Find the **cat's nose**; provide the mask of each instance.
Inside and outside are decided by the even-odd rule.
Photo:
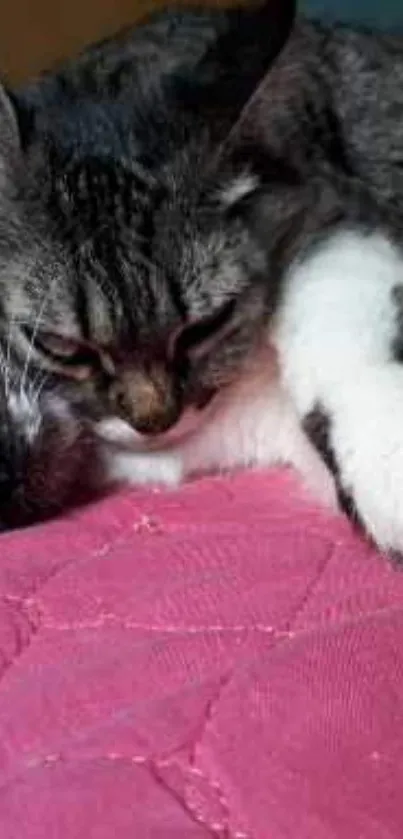
[[[156,436],[165,433],[175,425],[180,415],[176,413],[171,415],[166,414],[160,415],[147,416],[142,419],[138,418],[134,426],[135,430],[139,433],[148,436]]]
[[[114,390],[113,397],[114,408],[119,416],[127,422],[138,432],[145,435],[156,435],[164,433],[177,423],[182,411],[182,403],[180,391],[175,385],[174,379],[163,366],[156,366],[145,372],[137,370],[126,370],[121,376]]]

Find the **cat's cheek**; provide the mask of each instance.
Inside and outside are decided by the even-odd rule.
[[[177,423],[166,432],[153,437],[141,434],[125,421],[114,416],[99,421],[94,428],[95,433],[98,438],[114,445],[126,447],[130,451],[138,453],[157,452],[162,452],[168,447],[177,447],[190,435],[196,432],[205,419],[208,408],[204,411],[196,411],[192,409],[187,409]]]

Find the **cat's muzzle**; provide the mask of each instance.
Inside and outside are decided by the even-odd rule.
[[[174,377],[167,368],[162,365],[156,365],[147,370],[131,369],[125,369],[111,388],[110,397],[110,407],[112,412],[130,425],[134,430],[143,435],[150,436],[156,436],[165,433],[177,423],[181,415],[183,407],[183,402],[181,389],[177,384]]]

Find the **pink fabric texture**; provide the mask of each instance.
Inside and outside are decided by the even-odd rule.
[[[375,552],[342,518],[331,517],[310,505],[287,472],[242,475],[229,479],[202,480],[175,492],[122,493],[51,524],[2,537],[0,571],[0,839],[258,839],[400,839],[403,835],[403,572]]]

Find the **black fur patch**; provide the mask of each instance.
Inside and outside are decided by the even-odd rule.
[[[331,420],[329,416],[322,407],[316,406],[312,411],[307,414],[303,422],[303,427],[306,434],[321,456],[328,469],[334,475],[338,496],[340,506],[344,513],[354,522],[362,526],[354,500],[352,496],[342,485],[340,474],[340,470],[331,440]]]
[[[392,343],[392,352],[394,360],[400,363],[403,362],[403,284],[397,284],[392,290],[392,300],[395,306],[396,312],[396,334]]]

